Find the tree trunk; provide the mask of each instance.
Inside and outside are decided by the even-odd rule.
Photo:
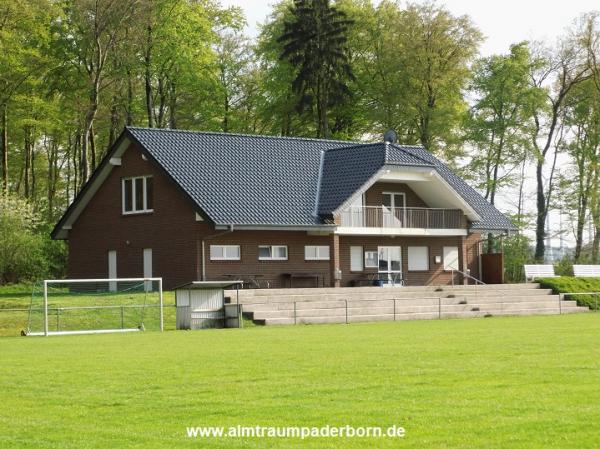
[[[592,263],[596,264],[600,263],[600,226],[596,226],[595,229],[593,242],[592,247]]]
[[[130,69],[127,69],[127,95],[126,126],[130,126],[134,123],[132,109],[133,111],[133,99],[134,95],[133,90],[133,85],[131,71]]]
[[[30,196],[30,185],[29,181],[30,163],[30,155],[31,155],[29,147],[30,133],[27,126],[24,130],[24,144],[23,148],[24,166],[24,176],[23,180],[24,190],[24,196],[27,200]]]
[[[153,111],[152,81],[151,78],[151,63],[152,41],[152,27],[148,25],[147,30],[147,45],[146,52],[144,58],[145,71],[144,75],[145,83],[145,92],[147,115],[148,127],[154,128]]]
[[[0,147],[2,152],[1,156],[2,162],[2,188],[4,193],[8,193],[8,137],[7,108],[7,104],[5,103],[1,106],[0,119]]]
[[[543,262],[545,255],[545,243],[546,233],[545,224],[547,216],[546,197],[544,190],[543,173],[543,161],[538,160],[536,168],[536,179],[537,183],[536,196],[537,213],[536,226],[536,236],[535,259],[539,262]]]
[[[90,165],[89,176],[91,176],[95,170],[96,166],[96,158],[97,158],[95,142],[95,133],[93,120],[90,126],[89,142],[90,150]]]
[[[109,138],[108,147],[110,148],[115,142],[119,126],[119,117],[117,105],[117,98],[113,98],[113,103],[111,107],[111,116],[109,132]]]
[[[172,79],[169,83],[169,127],[172,129],[177,129],[176,110],[177,107],[176,84]]]

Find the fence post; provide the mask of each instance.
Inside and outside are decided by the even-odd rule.
[[[60,307],[57,306],[56,311],[56,331],[58,332],[60,329]]]
[[[44,335],[48,337],[48,284],[47,280],[44,280],[43,284],[44,304]]]
[[[393,321],[396,321],[396,298],[394,298],[393,301]]]
[[[562,313],[562,301],[560,293],[559,295],[559,299],[558,297],[559,305],[559,315],[563,314]]]
[[[296,301],[293,302],[294,310],[294,323],[296,326],[297,322],[297,310]]]
[[[348,301],[349,300],[345,299],[345,321],[347,325],[348,323]]]
[[[120,315],[121,321],[121,329],[124,329],[124,307],[125,306],[121,305]]]
[[[438,297],[438,319],[441,319],[441,297]]]

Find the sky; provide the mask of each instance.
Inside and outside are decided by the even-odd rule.
[[[599,0],[504,0],[500,1],[478,0],[446,0],[436,2],[444,6],[456,15],[469,15],[486,37],[486,40],[481,47],[481,55],[485,56],[495,53],[506,53],[511,44],[525,40],[545,40],[551,43],[582,13],[600,8]],[[251,36],[255,36],[258,31],[258,23],[264,23],[271,10],[272,0],[221,0],[225,6],[238,6],[243,9],[248,22],[247,33]]]
[[[481,0],[438,0],[436,4],[443,5],[456,16],[468,15],[486,38],[480,48],[481,56],[508,52],[511,44],[523,41],[543,41],[549,44],[555,43],[558,37],[565,34],[565,32],[582,13],[600,9],[600,2],[596,0],[503,0],[499,1]],[[259,33],[259,23],[264,23],[270,13],[273,0],[222,0],[223,6],[238,6],[242,8],[247,20],[246,33],[253,38]],[[572,246],[574,242],[572,226],[567,217],[554,210],[550,215],[550,233],[556,235],[561,229],[570,231],[563,236],[564,246]],[[496,203],[502,210],[514,210],[514,202],[515,192],[500,192]],[[525,189],[530,193],[534,191],[535,185],[531,166]],[[531,211],[535,211],[535,197],[529,194],[525,201],[525,208]],[[560,246],[560,238],[553,238],[551,242],[552,246]],[[532,238],[533,234],[530,230],[527,234]],[[592,236],[591,231],[585,240]],[[414,0],[417,4],[422,0]]]

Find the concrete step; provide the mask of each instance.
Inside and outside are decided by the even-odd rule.
[[[468,300],[472,298],[484,298],[533,296],[552,295],[552,289],[520,290],[492,291],[453,293],[445,294],[447,293],[436,294],[430,293],[424,294],[411,292],[395,291],[391,292],[380,289],[379,291],[367,293],[358,293],[354,294],[346,293],[334,294],[336,293],[306,295],[308,294],[298,295],[291,294],[269,297],[263,296],[243,298],[239,298],[239,304],[246,304],[274,302],[293,302],[325,300],[371,300],[396,299],[400,300],[407,299],[434,298],[464,298]],[[236,298],[229,297],[228,302],[236,302]]]
[[[465,312],[497,313],[530,309],[547,309],[551,308],[560,309],[556,301],[547,301],[545,302],[501,303],[489,303],[465,305],[445,305],[440,308],[438,305],[404,305],[400,306],[386,305],[363,307],[349,307],[346,311],[346,307],[317,308],[305,309],[262,310],[253,312],[253,319],[259,320],[275,318],[312,317],[338,316],[349,317],[357,316],[380,315],[394,315],[426,313],[433,313],[444,315]],[[576,306],[575,301],[564,301],[560,308],[569,309]]]
[[[350,292],[358,293],[361,292],[386,291],[396,291],[401,290],[405,292],[415,292],[419,293],[426,292],[453,292],[479,290],[526,290],[539,288],[539,284],[535,283],[530,283],[526,284],[504,284],[472,285],[467,286],[463,285],[449,286],[425,286],[385,287],[376,287],[372,286],[366,287],[349,287],[333,288],[329,287],[323,288],[295,288],[291,289],[287,288],[279,289],[245,289],[239,290],[239,294],[240,298],[245,297],[272,296],[288,295],[292,292],[299,295],[306,294],[324,294],[333,293],[338,294]],[[235,297],[237,291],[233,290],[226,290],[226,296]]]
[[[442,305],[484,303],[508,303],[519,302],[552,301],[556,302],[560,299],[558,295],[544,295],[536,296],[531,295],[527,296],[467,297],[445,298],[429,298],[369,299],[332,299],[296,301],[295,304],[296,309],[307,308],[321,308],[344,307],[353,307],[387,305],[393,305],[394,301],[398,307],[405,305],[437,305],[441,303]],[[293,309],[294,307],[294,301],[274,301],[270,302],[250,303],[241,303],[245,311],[262,310],[270,310]]]
[[[584,307],[573,307],[563,308],[561,312],[558,307],[549,308],[524,309],[505,311],[497,311],[494,313],[479,311],[444,313],[441,319],[474,318],[492,316],[516,316],[539,315],[548,315],[578,313],[588,312],[590,310]],[[260,324],[271,325],[315,324],[342,323],[346,323],[346,316],[333,315],[335,316],[302,317],[292,318],[287,317],[275,318],[267,318],[256,321]],[[390,314],[377,314],[373,315],[366,315],[348,316],[347,323],[358,322],[387,321],[394,321],[394,316]],[[427,319],[440,319],[438,313],[426,312],[421,313],[414,313],[396,314],[395,321]]]

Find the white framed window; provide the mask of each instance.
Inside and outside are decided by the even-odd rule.
[[[407,248],[408,254],[408,271],[429,271],[429,248],[426,246],[410,246]]]
[[[144,213],[153,212],[153,180],[152,176],[141,176],[137,177],[122,178],[122,213],[127,214]]]
[[[448,246],[450,247],[443,246],[443,266],[445,271],[455,270],[459,270],[459,256],[458,247],[454,246]]]
[[[350,270],[356,272],[363,271],[363,246],[350,246]]]
[[[240,260],[241,256],[241,252],[240,245],[210,245],[210,260]]]
[[[283,245],[260,245],[258,248],[258,256],[259,260],[288,260],[288,247]]]
[[[378,252],[376,251],[365,251],[364,255],[365,265],[364,263],[365,268],[377,268],[378,266]]]
[[[330,253],[329,246],[305,246],[305,260],[330,260]]]

